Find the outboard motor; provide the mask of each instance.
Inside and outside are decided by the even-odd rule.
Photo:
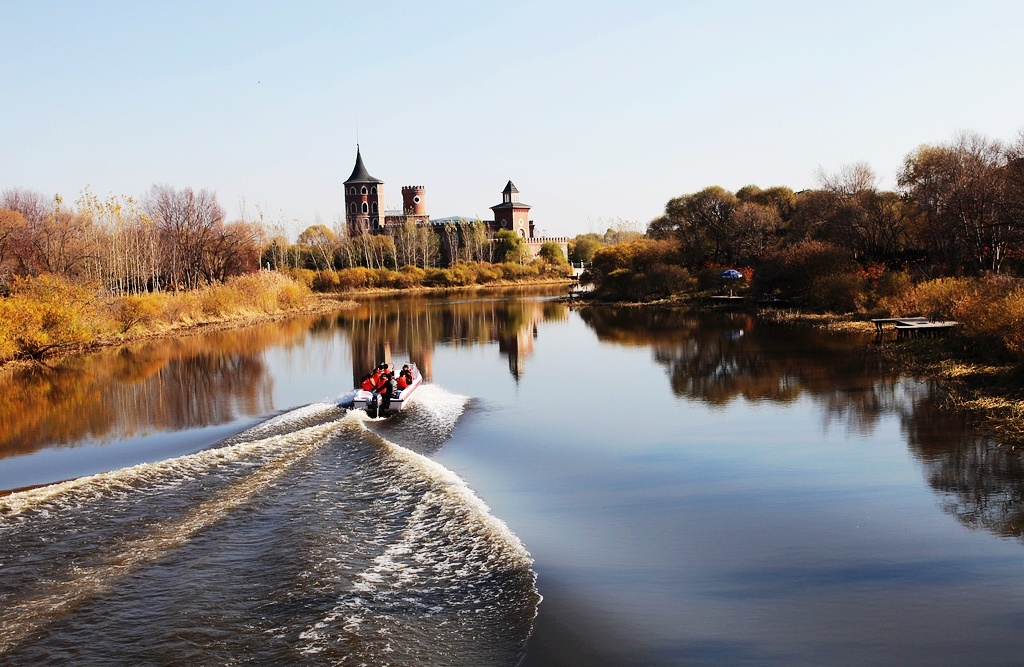
[[[380,396],[376,393],[372,393],[370,398],[366,402],[366,411],[369,417],[376,418],[379,416],[379,410]]]

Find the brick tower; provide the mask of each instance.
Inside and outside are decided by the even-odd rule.
[[[383,181],[370,176],[363,163],[358,144],[357,154],[354,168],[350,177],[344,182],[346,219],[350,236],[357,236],[365,232],[375,232],[383,229],[384,224]]]
[[[529,239],[534,237],[533,221],[529,220],[530,205],[520,202],[519,191],[510,180],[503,191],[502,203],[491,207],[495,215],[493,226],[494,231],[505,229],[512,230],[524,238]]]
[[[425,192],[425,186],[404,186],[402,189],[403,207],[403,215],[407,218],[411,218],[418,223],[424,223],[429,221],[429,217],[426,211]]]

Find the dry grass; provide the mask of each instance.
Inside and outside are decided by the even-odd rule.
[[[38,287],[24,299],[16,297],[4,299],[0,304],[8,313],[3,322],[27,322],[20,330],[8,325],[0,326],[0,366],[32,359],[50,358],[143,339],[173,335],[177,336],[219,328],[240,327],[301,313],[326,312],[354,306],[353,302],[313,295],[306,286],[282,274],[261,272],[232,279],[222,284],[191,292],[136,295],[103,300],[97,298],[85,299],[71,285],[61,284],[59,289],[50,289],[51,278],[39,281],[45,291]],[[74,335],[80,330],[79,321],[91,322],[87,336]],[[51,317],[31,318],[40,308],[40,304],[49,308],[43,314],[56,314]],[[44,326],[51,319],[58,324]]]

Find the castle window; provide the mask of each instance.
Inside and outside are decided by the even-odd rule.
[[[349,192],[350,195],[355,195],[356,193],[356,188],[354,187],[350,187]]]
[[[366,186],[362,186],[361,190],[361,194],[364,195],[368,194],[368,191]]]
[[[378,213],[378,205],[376,201],[374,201],[371,207],[371,211],[374,213]]]
[[[371,194],[377,194],[377,190],[376,186],[372,186],[370,190]]]
[[[356,214],[357,212],[357,207],[355,202],[351,202],[349,208],[351,214]]]
[[[369,213],[369,207],[367,202],[363,202],[362,205],[362,213],[367,214],[365,213]]]

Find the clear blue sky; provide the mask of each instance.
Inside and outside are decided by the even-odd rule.
[[[74,200],[86,185],[97,194],[143,195],[155,183],[214,190],[231,219],[261,206],[270,221],[287,220],[294,234],[319,218],[328,225],[342,211],[342,183],[352,171],[357,134],[369,172],[386,183],[386,204],[399,206],[401,185],[425,185],[430,215],[488,216],[510,177],[530,205],[537,228],[551,235],[576,235],[618,218],[646,225],[670,198],[715,184],[734,190],[744,185],[811,187],[817,167],[832,171],[855,161],[867,161],[891,188],[903,157],[920,144],[946,142],[962,129],[1009,141],[1024,127],[1024,3],[1017,1],[925,2],[711,1],[557,2],[76,2],[0,0],[0,82],[5,98],[0,120],[0,189],[22,187]]]

